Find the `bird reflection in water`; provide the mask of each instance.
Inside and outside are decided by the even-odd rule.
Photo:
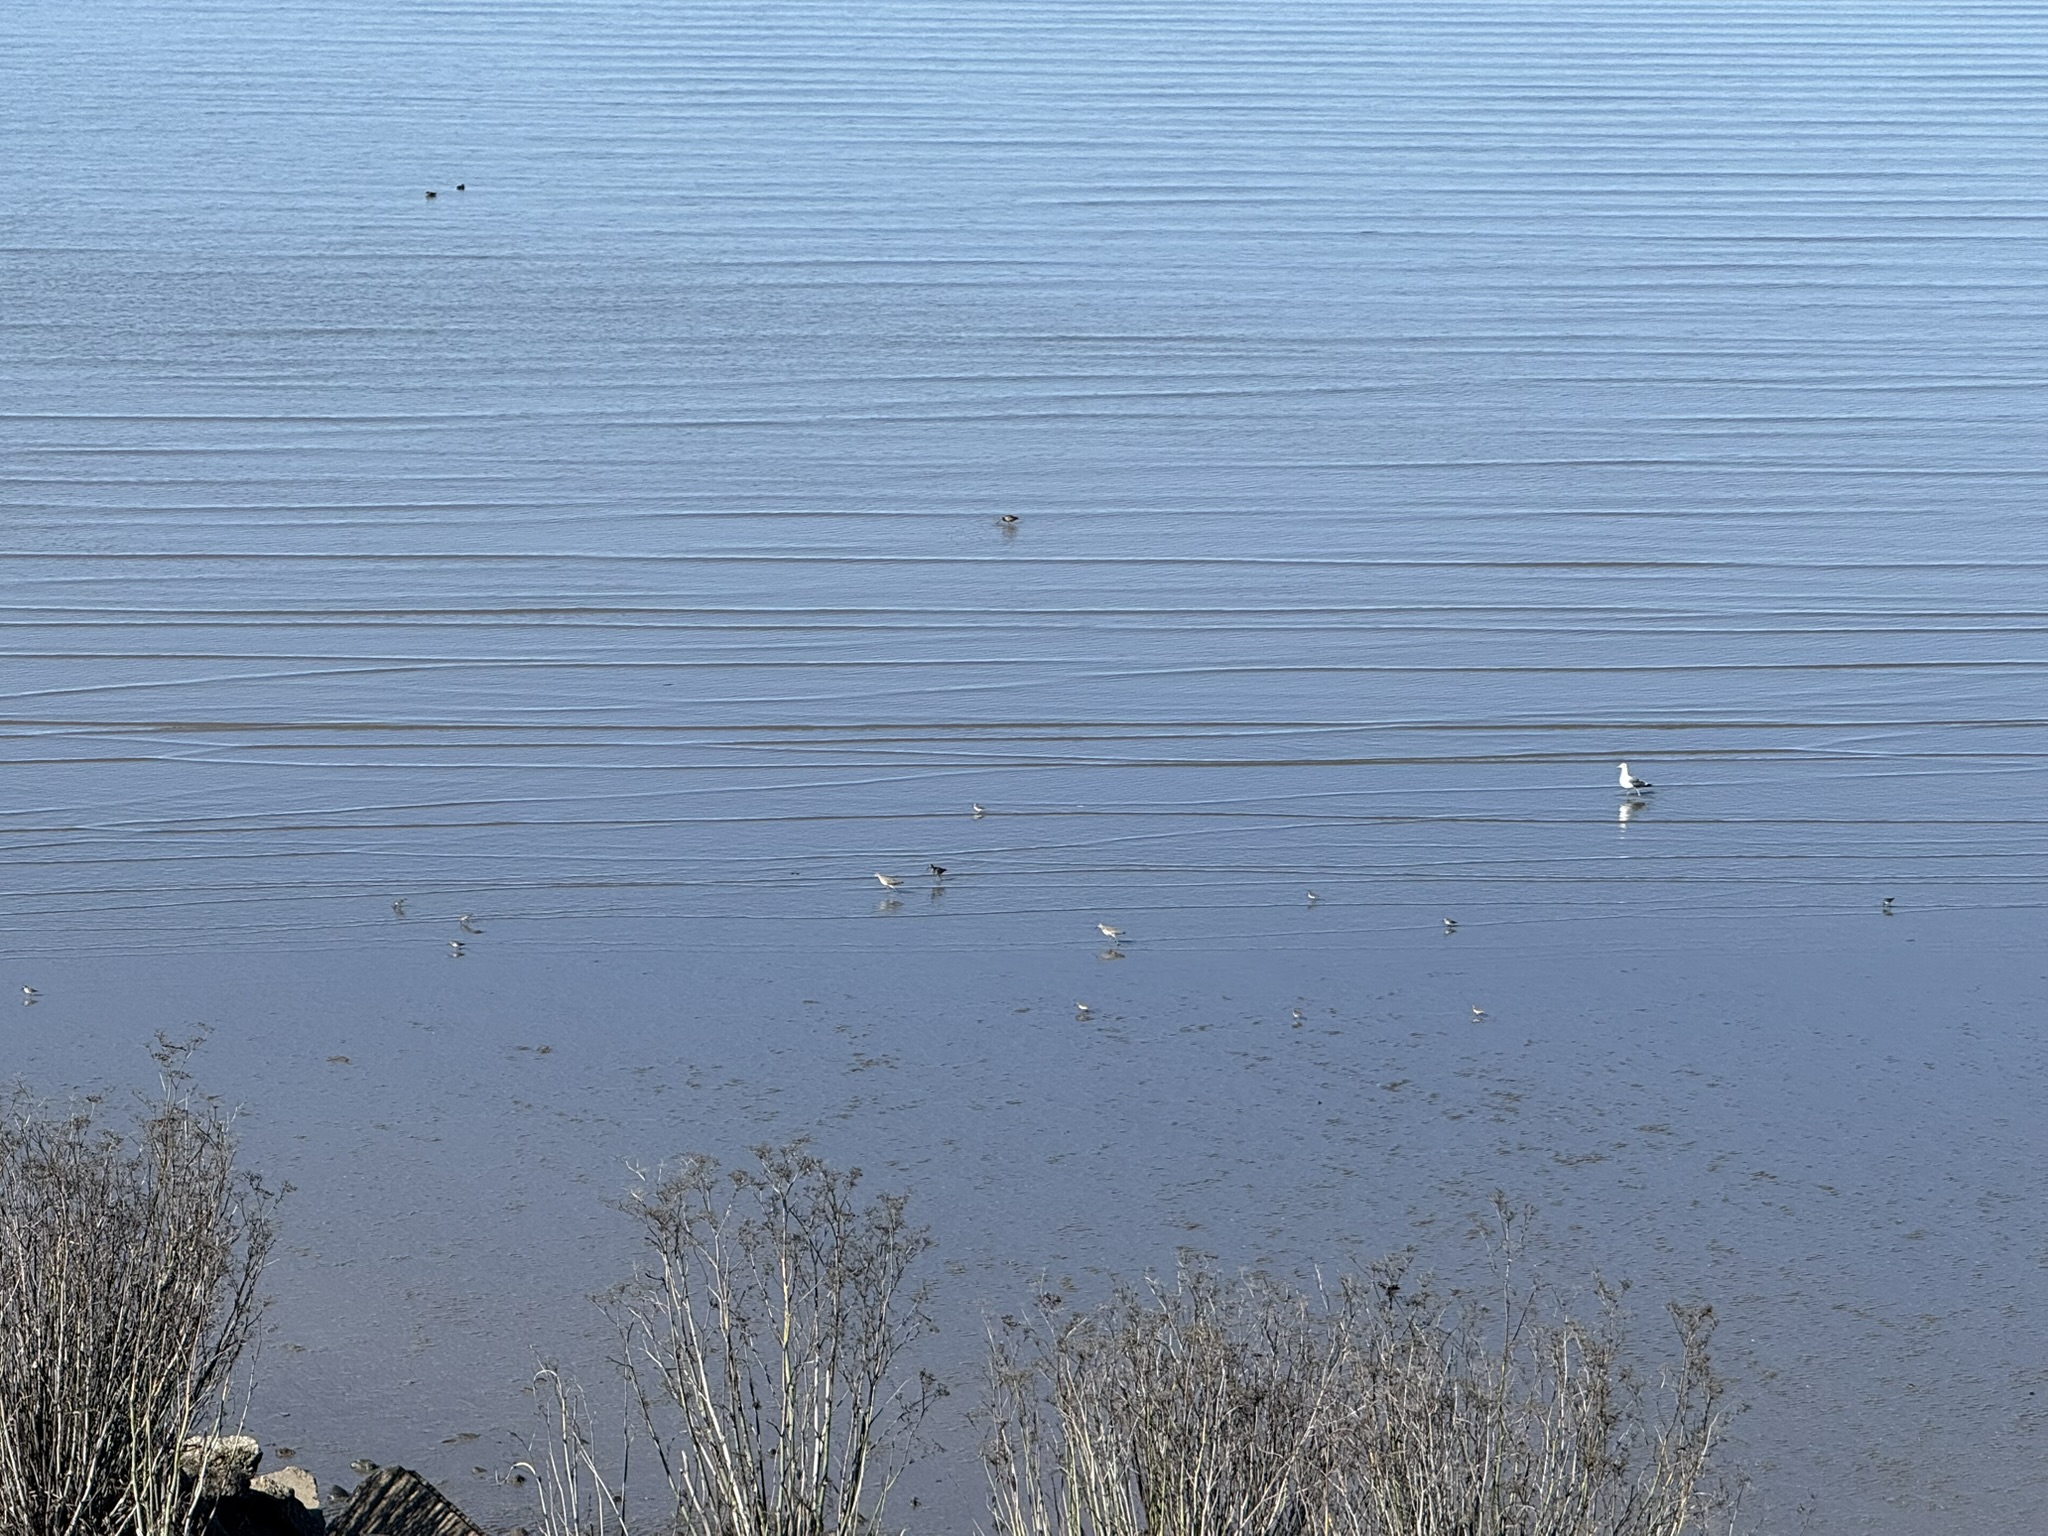
[[[1648,809],[1649,801],[1639,798],[1632,798],[1623,801],[1618,808],[1617,818],[1619,825],[1626,826],[1638,815]]]

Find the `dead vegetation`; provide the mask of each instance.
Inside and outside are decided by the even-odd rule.
[[[705,1536],[824,1536],[881,1529],[888,1497],[938,1387],[929,1375],[900,1369],[906,1349],[932,1327],[908,1272],[931,1243],[926,1231],[908,1224],[902,1195],[858,1200],[859,1172],[834,1170],[800,1144],[756,1149],[757,1168],[725,1170],[708,1157],[693,1157],[647,1180],[629,1207],[646,1241],[646,1261],[630,1280],[603,1299],[616,1331],[630,1420],[615,1477],[600,1464],[582,1391],[549,1366],[535,1379],[548,1429],[545,1448],[524,1468],[536,1481],[549,1536],[633,1530],[634,1456],[656,1487],[642,1529]]]
[[[180,1447],[188,1435],[222,1435],[235,1424],[236,1367],[253,1338],[261,1307],[256,1284],[271,1247],[273,1199],[255,1179],[236,1170],[232,1118],[193,1093],[178,1065],[184,1049],[161,1042],[162,1093],[122,1125],[97,1101],[52,1110],[16,1091],[0,1119],[0,1536],[183,1536],[198,1520],[199,1483],[179,1474]]]

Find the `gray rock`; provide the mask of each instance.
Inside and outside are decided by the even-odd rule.
[[[366,1476],[349,1497],[346,1505],[326,1527],[327,1536],[486,1536],[418,1473],[399,1467],[385,1466]]]
[[[317,1481],[308,1470],[295,1466],[287,1466],[279,1471],[254,1477],[249,1485],[252,1491],[295,1500],[305,1509],[317,1511],[321,1506]]]
[[[188,1437],[181,1448],[179,1464],[181,1475],[198,1480],[200,1497],[217,1499],[230,1498],[246,1492],[261,1458],[261,1445],[254,1437],[244,1435]]]

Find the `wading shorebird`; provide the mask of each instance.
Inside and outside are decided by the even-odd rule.
[[[1113,941],[1121,939],[1124,935],[1124,930],[1106,923],[1098,922],[1097,926],[1098,930],[1104,937]]]
[[[1443,920],[1443,929],[1446,934],[1454,932],[1459,927],[1456,919],[1446,916]]]
[[[902,883],[902,878],[877,872],[874,876],[883,887],[890,890],[898,889]]]
[[[974,819],[982,819],[986,814],[985,807],[978,803],[973,803],[970,807],[971,813]]]
[[[1618,764],[1618,788],[1631,792],[1644,790],[1654,787],[1650,781],[1634,776],[1630,772],[1625,761]]]
[[[946,867],[932,862],[927,866],[933,879],[942,879],[948,871]]]

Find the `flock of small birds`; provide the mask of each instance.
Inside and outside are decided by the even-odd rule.
[[[1125,928],[1105,921],[1098,921],[1095,928],[1111,947],[1103,952],[1103,958],[1124,958],[1118,946],[1126,937]],[[1618,788],[1632,797],[1654,788],[1652,782],[1631,774],[1625,761],[1618,765]],[[484,933],[472,911],[458,914],[455,920],[462,934],[474,936]],[[903,886],[903,877],[878,871],[873,876],[886,891],[894,892]],[[447,941],[451,959],[466,956],[466,940],[458,938]],[[932,861],[926,865],[932,881],[943,882],[949,867]],[[23,1005],[34,1005],[42,996],[37,988],[26,984],[21,989]],[[399,919],[409,916],[407,899],[401,898],[391,901],[391,910]],[[1447,937],[1459,931],[1457,918],[1444,916],[1441,929]],[[1885,897],[1879,905],[1884,916],[1894,916],[1897,897]],[[969,809],[974,819],[980,820],[988,814],[984,805],[974,802]],[[1086,1002],[1076,1002],[1077,1017],[1088,1018],[1094,1012]],[[1486,1010],[1474,1004],[1471,1015],[1475,1021],[1488,1017]],[[1306,893],[1307,904],[1315,906],[1322,898],[1312,889]],[[1016,516],[1007,514],[1000,520],[1008,524],[1016,523]],[[1297,1008],[1296,1021],[1301,1017]]]

